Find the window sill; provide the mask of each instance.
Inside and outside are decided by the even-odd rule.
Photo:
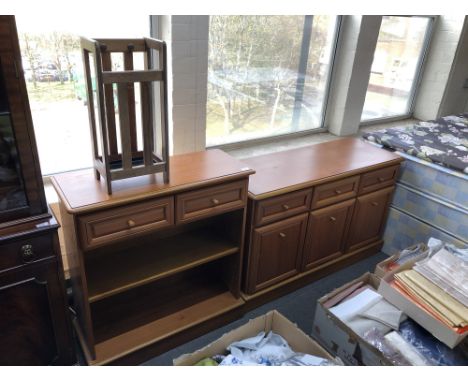
[[[335,140],[343,138],[327,132],[321,132],[299,137],[284,137],[283,139],[272,142],[258,144],[253,146],[236,148],[221,147],[224,151],[239,159],[243,159],[271,153],[281,151],[307,146],[329,141]],[[401,120],[388,122],[376,123],[371,126],[362,126],[357,133],[352,136],[356,137],[360,137],[363,132],[373,131],[393,127],[405,125],[411,125],[420,121],[413,118],[408,118]]]

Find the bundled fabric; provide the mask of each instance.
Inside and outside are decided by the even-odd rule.
[[[330,309],[330,312],[344,322],[355,332],[362,337],[362,335],[372,329],[377,329],[380,333],[384,334],[394,329],[398,329],[399,325],[406,317],[400,310],[386,301],[379,293],[369,287],[360,293],[349,299]]]
[[[423,328],[411,319],[408,319],[400,325],[399,334],[411,345],[433,365],[448,366],[468,366],[468,344],[466,341],[453,349],[452,349],[437,339],[429,332]]]
[[[370,344],[379,350],[393,364],[397,366],[423,365],[446,366],[468,366],[468,343],[462,343],[454,349],[450,348],[437,339],[429,332],[423,328],[411,319],[408,319],[401,323],[398,333],[394,332],[383,334],[374,328],[363,334],[363,338]]]
[[[327,359],[307,354],[294,352],[283,337],[271,331],[267,335],[262,331],[256,336],[232,343],[227,349],[231,352],[220,362],[220,366],[250,365],[281,366],[328,366],[336,364]]]
[[[411,365],[418,366],[428,366],[429,364],[425,358],[410,344],[404,340],[398,332],[392,331],[384,336],[385,341],[389,344],[389,346],[398,351]]]
[[[396,349],[389,344],[384,337],[385,335],[375,328],[371,328],[370,330],[363,334],[363,339],[371,345],[380,351],[385,357],[388,360],[394,365],[399,366],[412,366],[408,359],[404,357],[398,349]]]

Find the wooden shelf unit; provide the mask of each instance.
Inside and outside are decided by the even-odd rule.
[[[226,259],[216,261],[157,281],[96,302],[91,305],[93,321],[94,336],[96,341],[96,360],[89,363],[106,363],[130,351],[140,348],[145,344],[153,343],[184,330],[219,314],[241,306],[243,302],[242,298],[237,298],[230,292],[229,287],[216,270],[224,265],[220,264]]]
[[[60,208],[74,296],[74,308],[77,313],[77,319],[74,324],[89,364],[108,364],[141,349],[146,355],[149,348],[161,341],[232,311],[244,303],[240,295],[242,262],[248,179],[252,170],[220,150],[212,150],[204,152],[171,157],[171,183],[164,183],[160,176],[147,176],[115,182],[113,195],[108,195],[104,187],[93,176],[92,170],[55,175],[52,181],[60,197]],[[125,187],[134,184],[134,194]]]
[[[213,235],[209,227],[191,231],[159,240],[151,244],[147,239],[143,244],[113,253],[88,253],[85,261],[88,281],[88,290],[89,302],[92,303],[113,295],[181,272],[238,252],[239,247],[225,238]]]

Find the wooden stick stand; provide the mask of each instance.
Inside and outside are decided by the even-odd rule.
[[[169,182],[168,128],[167,115],[167,83],[166,46],[165,42],[149,38],[137,39],[89,39],[82,37],[81,40],[91,133],[94,164],[96,179],[105,178],[108,195],[112,193],[112,181],[150,174],[163,173],[164,184]],[[114,54],[122,54],[124,71],[112,71],[112,58]],[[134,55],[138,52],[144,52],[144,70],[134,70]],[[137,134],[137,111],[140,111],[141,125],[142,151],[138,149]],[[141,109],[137,110],[135,102],[135,83],[139,83]],[[155,110],[154,93],[154,83],[159,84],[159,110]],[[157,59],[159,67],[156,69],[153,64]],[[114,101],[116,88],[116,101]],[[160,118],[155,118],[156,113]]]

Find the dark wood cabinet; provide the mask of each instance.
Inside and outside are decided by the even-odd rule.
[[[382,190],[371,193],[357,198],[354,215],[351,224],[351,228],[348,243],[348,250],[352,251],[358,248],[366,245],[379,239],[382,235],[386,220],[388,209],[391,199],[393,193],[394,187],[389,187]]]
[[[345,251],[346,240],[352,215],[355,200],[351,199],[341,203],[310,212],[303,259],[303,270],[307,270],[324,262],[343,255]]]
[[[40,168],[26,86],[22,70],[21,57],[14,16],[0,16],[0,168],[2,175],[0,179],[0,227],[14,224],[19,219],[35,218],[39,215],[47,216],[47,205],[43,189],[43,182]]]
[[[355,138],[346,138],[307,147],[260,156],[246,160],[247,164],[256,171],[249,181],[249,203],[246,236],[246,258],[244,262],[244,298],[248,301],[267,301],[269,296],[278,296],[282,290],[288,291],[307,282],[379,251],[383,243],[382,237],[394,185],[402,158],[394,153],[376,147]],[[307,224],[306,233],[302,233]],[[285,232],[288,226],[291,232]]]
[[[74,352],[71,334],[71,326],[68,314],[59,246],[57,235],[58,226],[54,219],[44,219],[18,226],[13,233],[0,230],[0,248],[2,260],[0,270],[0,365],[69,365],[74,363]]]
[[[0,223],[0,365],[69,365],[75,362],[61,257],[57,234],[58,224],[48,211],[34,134],[26,86],[21,65],[21,57],[14,16],[0,16]]]
[[[307,214],[302,214],[291,218],[259,228],[255,229],[253,233],[251,257],[251,275],[247,289],[249,293],[253,293],[260,289],[268,286],[299,273],[301,269],[301,259],[307,223]]]

